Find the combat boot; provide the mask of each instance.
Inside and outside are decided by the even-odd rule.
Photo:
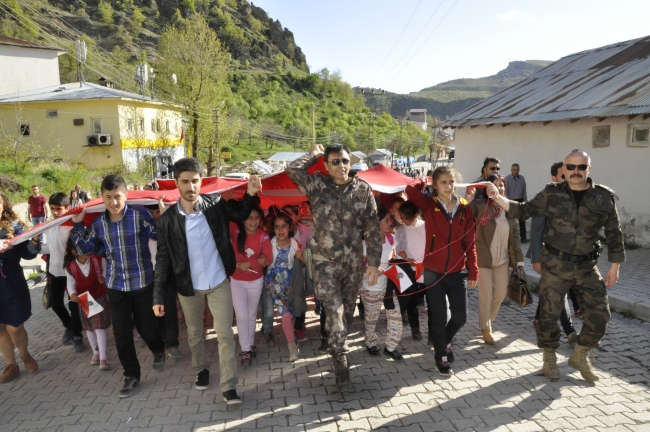
[[[355,391],[351,383],[350,379],[349,368],[347,362],[347,358],[345,353],[341,353],[333,355],[334,368],[337,390],[342,393],[345,392],[350,393]]]
[[[560,373],[559,369],[557,365],[557,359],[555,350],[552,348],[543,348],[543,371],[546,378],[553,380],[560,380]]]
[[[580,371],[583,378],[587,381],[591,382],[595,382],[599,381],[599,377],[595,373],[593,368],[588,358],[590,352],[590,348],[580,345],[576,345],[575,349],[568,362],[569,366]]]

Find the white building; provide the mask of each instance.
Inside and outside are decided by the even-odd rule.
[[[413,124],[425,131],[427,131],[427,109],[410,109],[409,114],[408,121]]]
[[[372,162],[373,166],[380,164],[386,165],[390,167],[392,166],[393,158],[398,155],[392,153],[390,150],[384,149],[377,149],[371,152],[370,152],[368,156]]]
[[[61,84],[60,83],[58,56],[67,53],[63,49],[12,38],[0,35],[0,95],[22,92]]]
[[[550,181],[550,167],[554,162],[561,161],[566,153],[575,148],[586,150],[592,158],[591,178],[596,182],[611,187],[619,199],[617,203],[627,241],[650,247],[650,202],[647,198],[650,177],[650,37],[644,37],[566,56],[519,83],[455,115],[442,125],[456,128],[456,167],[465,179],[473,179],[479,175],[483,159],[487,155],[500,158],[503,175],[508,174],[511,163],[519,163],[528,185],[528,197],[532,197]]]

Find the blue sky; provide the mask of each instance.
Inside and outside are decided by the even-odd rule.
[[[339,70],[345,80],[354,86],[378,87],[401,93],[408,93],[452,79],[481,77],[494,74],[503,69],[513,60],[556,60],[568,54],[622,41],[650,35],[647,19],[650,14],[650,0],[547,0],[543,1],[485,0],[253,0],[254,4],[261,7],[293,32],[297,43],[303,49],[312,72],[325,67],[332,71]]]

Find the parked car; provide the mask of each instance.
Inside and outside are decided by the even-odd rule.
[[[353,172],[358,172],[368,170],[368,165],[365,163],[358,163],[352,165],[350,171]]]

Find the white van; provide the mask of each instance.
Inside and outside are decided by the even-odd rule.
[[[248,173],[229,173],[224,176],[225,178],[238,179],[242,179],[246,180],[250,179],[250,174]]]

